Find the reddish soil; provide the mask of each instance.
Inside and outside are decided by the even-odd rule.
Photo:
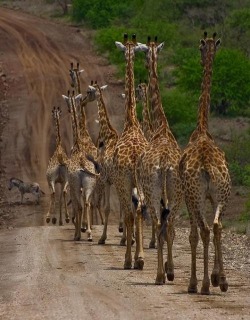
[[[102,226],[95,224],[93,228],[93,244],[83,240],[77,243],[73,241],[74,226],[70,224],[62,227],[46,225],[44,218],[48,208],[49,194],[45,176],[48,160],[55,147],[55,133],[52,124],[51,110],[53,106],[61,106],[63,111],[62,129],[65,146],[68,152],[71,144],[71,132],[69,117],[62,96],[70,89],[69,72],[70,62],[78,62],[85,71],[82,76],[82,91],[86,89],[91,80],[96,80],[101,84],[109,84],[108,90],[104,93],[112,123],[120,133],[122,128],[124,111],[122,98],[123,84],[115,78],[115,68],[94,51],[91,32],[75,27],[57,23],[18,11],[0,8],[0,148],[1,152],[0,165],[0,272],[1,276],[0,289],[0,319],[74,319],[78,318],[105,319],[155,319],[161,317],[165,319],[250,319],[250,270],[249,237],[225,230],[223,236],[223,249],[229,288],[228,293],[221,293],[218,288],[211,288],[211,296],[187,295],[187,289],[190,272],[190,251],[188,239],[188,226],[184,207],[177,221],[176,239],[174,244],[175,278],[174,283],[161,286],[154,286],[156,271],[156,251],[148,249],[150,227],[145,227],[145,265],[143,271],[123,270],[124,247],[119,246],[119,234],[117,230],[118,216],[118,203],[114,192],[108,240],[106,246],[98,246],[97,242],[102,230]],[[8,191],[7,186],[10,177],[16,177],[28,181],[38,181],[45,193],[40,205],[35,205],[33,196],[26,196],[25,205],[19,205],[20,195],[16,190]],[[247,194],[235,189],[226,214],[227,221],[234,220],[244,208]],[[95,141],[98,131],[96,102],[87,106],[88,128]],[[202,252],[200,244],[197,267],[200,288],[202,276]],[[213,257],[213,248],[211,244],[211,258]]]

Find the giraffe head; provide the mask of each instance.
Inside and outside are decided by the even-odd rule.
[[[75,87],[77,87],[79,82],[79,78],[80,74],[85,70],[81,69],[80,71],[79,66],[79,62],[77,62],[77,65],[75,69],[72,61],[70,67],[69,71],[71,80],[71,87],[77,88]]]
[[[66,103],[68,108],[69,113],[73,112],[75,110],[76,112],[76,107],[80,100],[81,100],[82,96],[82,94],[75,95],[75,93],[73,90],[71,94],[69,90],[68,92],[68,96],[62,95],[62,96]]]
[[[91,82],[91,85],[88,86],[87,94],[83,100],[86,103],[91,102],[98,99],[101,95],[101,92],[106,89],[108,85],[105,85],[100,87],[97,83],[97,81],[96,80],[94,84],[92,80]]]
[[[61,107],[55,107],[55,105],[52,111],[52,115],[54,119],[54,120],[58,120],[60,117],[62,112],[60,108]]]
[[[207,59],[209,59],[209,61],[213,61],[213,60],[218,49],[220,45],[221,41],[220,39],[215,40],[216,36],[216,33],[214,33],[212,38],[207,38],[207,32],[204,32],[204,38],[200,40],[200,44],[199,48],[201,52],[201,63],[204,67],[206,64]]]
[[[147,44],[140,44],[140,47],[143,52],[145,52],[146,56],[146,68],[150,68],[150,65],[155,63],[158,59],[158,55],[164,46],[164,42],[163,42],[159,44],[157,42],[157,37],[156,35],[154,41],[151,41],[151,37],[149,35],[148,38]]]
[[[134,33],[132,36],[132,40],[129,40],[127,34],[124,34],[124,39],[123,43],[116,41],[115,43],[118,49],[119,49],[125,53],[125,59],[127,62],[131,59],[135,60],[134,59],[135,55],[135,52],[140,51],[141,51],[140,45],[136,40],[136,36]]]

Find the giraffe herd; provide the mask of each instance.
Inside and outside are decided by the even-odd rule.
[[[153,248],[157,247],[157,264],[155,284],[161,285],[166,282],[166,276],[169,281],[174,281],[173,243],[175,235],[174,221],[184,199],[188,210],[191,229],[189,238],[191,249],[191,275],[188,292],[197,293],[196,260],[196,250],[199,238],[198,227],[203,245],[204,275],[200,294],[210,294],[210,282],[208,271],[210,229],[205,217],[205,203],[207,198],[211,201],[214,217],[213,228],[215,253],[214,266],[211,276],[212,286],[220,286],[221,291],[227,291],[228,285],[223,266],[221,239],[222,225],[221,220],[230,196],[231,183],[227,164],[224,153],[216,145],[208,129],[208,122],[213,61],[220,42],[215,33],[210,39],[205,32],[204,37],[200,42],[201,60],[203,68],[203,77],[199,102],[197,125],[185,149],[181,150],[170,128],[162,105],[157,67],[158,56],[164,45],[149,37],[146,44],[138,43],[135,33],[130,40],[126,33],[122,42],[115,42],[116,47],[123,52],[125,60],[125,119],[123,131],[120,135],[112,126],[103,97],[103,93],[107,86],[101,86],[96,82],[91,82],[84,97],[80,84],[80,75],[84,70],[79,70],[79,63],[74,67],[71,62],[70,73],[72,91],[63,96],[71,116],[73,143],[69,157],[63,149],[60,132],[60,108],[55,107],[52,112],[57,132],[56,149],[48,164],[47,178],[51,193],[49,209],[45,220],[48,224],[52,213],[52,223],[56,224],[55,207],[55,183],[61,184],[59,225],[62,225],[62,198],[64,199],[65,221],[70,222],[66,199],[68,189],[72,205],[72,220],[75,226],[74,240],[80,241],[82,231],[87,231],[87,240],[92,242],[91,217],[97,209],[104,225],[102,235],[98,242],[105,245],[110,207],[111,185],[115,186],[120,204],[120,230],[124,230],[120,245],[126,245],[124,269],[144,269],[143,232],[143,221],[147,213],[151,217],[152,227],[152,236],[149,247]],[[87,129],[85,109],[88,103],[95,100],[97,104],[100,130],[97,143],[94,143]],[[148,83],[141,83],[135,88],[134,70],[135,56],[137,51],[144,51],[148,73]],[[139,99],[143,105],[143,118],[140,124],[136,114],[136,103]],[[167,261],[164,262],[163,245],[167,241]],[[132,246],[135,236],[135,245],[134,264],[132,256]]]

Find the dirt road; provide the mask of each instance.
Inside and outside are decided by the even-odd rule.
[[[223,246],[229,289],[227,293],[221,293],[218,288],[211,288],[211,296],[187,295],[187,289],[190,272],[190,253],[187,228],[178,226],[174,245],[175,281],[162,286],[154,286],[156,271],[156,251],[148,248],[150,228],[145,226],[145,265],[143,271],[133,270],[123,270],[125,248],[119,246],[120,236],[117,230],[118,206],[115,196],[112,203],[112,217],[107,244],[103,246],[98,245],[97,241],[101,234],[102,226],[98,225],[93,226],[93,244],[83,240],[79,242],[73,242],[73,225],[69,224],[63,227],[46,225],[44,219],[48,205],[48,190],[45,178],[47,162],[55,147],[55,139],[51,113],[52,107],[60,105],[63,109],[63,137],[68,151],[71,144],[71,131],[68,114],[61,97],[69,88],[69,63],[79,61],[81,66],[85,71],[82,77],[82,88],[86,89],[91,80],[96,80],[101,84],[109,84],[105,97],[112,123],[120,131],[122,127],[123,104],[120,95],[123,90],[122,84],[118,84],[114,77],[114,68],[94,52],[90,33],[73,27],[58,24],[23,13],[0,8],[0,81],[1,95],[0,132],[1,136],[0,145],[1,154],[0,175],[0,208],[1,212],[0,247],[0,319],[74,319],[250,319],[250,270],[249,239],[245,236],[225,232]],[[21,206],[18,192],[6,190],[8,179],[13,176],[26,180],[39,182],[46,194],[39,205],[34,204],[32,196]],[[97,135],[98,126],[94,120],[97,119],[97,108],[94,102],[88,106],[87,113],[89,129],[94,139]],[[202,252],[199,246],[198,267],[199,285],[202,277]],[[214,253],[211,245],[211,259]]]

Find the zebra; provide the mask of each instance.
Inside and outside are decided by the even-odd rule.
[[[9,181],[9,185],[8,188],[10,191],[13,187],[17,187],[21,194],[21,204],[23,204],[23,198],[25,193],[31,193],[36,196],[36,203],[39,204],[40,198],[42,194],[45,194],[41,189],[38,183],[34,182],[30,183],[29,182],[25,182],[20,179],[12,177]]]

